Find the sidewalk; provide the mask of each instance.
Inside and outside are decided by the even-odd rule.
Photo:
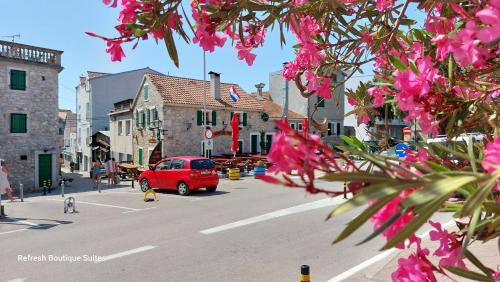
[[[406,250],[400,251],[366,268],[342,281],[371,282],[381,282],[392,281],[391,275],[397,268],[399,258],[407,258],[413,250]],[[482,242],[474,242],[468,249],[486,266],[492,269],[496,270],[500,269],[500,256],[497,244],[497,240],[493,239],[483,244]],[[422,247],[427,248],[430,250],[429,258],[433,264],[437,265],[439,258],[432,256],[433,252],[439,247],[439,241],[432,241],[427,237],[422,242]],[[454,281],[438,273],[436,276],[437,281],[449,282]],[[468,269],[482,274],[482,272],[466,260],[466,265]],[[472,281],[451,274],[449,275],[456,281]]]

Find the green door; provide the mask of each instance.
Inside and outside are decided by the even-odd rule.
[[[257,154],[258,152],[257,147],[258,149],[258,137],[260,136],[256,135],[251,135],[251,153],[253,154]]]
[[[141,165],[142,167],[143,163],[143,149],[141,148],[139,148],[138,155],[138,161],[139,165]]]
[[[50,154],[40,154],[38,158],[38,165],[39,185],[40,187],[44,186],[44,181],[51,181],[52,179],[52,155]]]
[[[273,135],[266,135],[266,151],[268,154],[271,147],[272,143]]]
[[[238,141],[238,152],[236,153],[241,154],[243,153],[243,141]]]

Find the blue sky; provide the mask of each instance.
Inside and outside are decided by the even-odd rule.
[[[59,104],[60,108],[75,110],[75,87],[78,83],[79,76],[88,70],[106,72],[117,72],[146,67],[150,67],[165,74],[202,79],[203,75],[203,53],[201,48],[196,45],[188,45],[183,42],[179,41],[178,49],[180,58],[180,69],[176,68],[170,60],[163,42],[156,43],[152,40],[141,42],[137,49],[125,48],[126,57],[121,62],[111,62],[109,56],[105,51],[105,42],[101,40],[87,36],[84,32],[89,31],[108,36],[116,35],[114,28],[117,22],[118,9],[113,9],[105,6],[101,0],[86,0],[82,1],[66,0],[18,0],[12,1],[0,0],[0,37],[20,33],[21,37],[16,42],[65,51],[61,60],[64,68],[59,77]],[[252,67],[247,66],[245,62],[238,61],[232,47],[228,41],[223,49],[219,48],[213,53],[207,53],[207,72],[211,70],[221,73],[221,81],[237,83],[247,91],[255,91],[254,84],[261,82],[268,84],[268,73],[280,69],[283,62],[293,59],[293,54],[290,45],[281,50],[277,34],[270,33],[265,46],[256,51],[257,58]],[[7,37],[0,40],[12,40]]]
[[[106,36],[116,36],[114,27],[117,23],[118,10],[105,6],[101,0],[42,0],[0,0],[0,36],[22,34],[16,42],[65,51],[61,60],[64,68],[59,77],[59,108],[75,110],[75,87],[78,83],[80,75],[84,74],[87,70],[113,73],[146,67],[150,67],[165,74],[201,79],[203,78],[203,53],[201,48],[195,44],[188,45],[181,40],[177,40],[180,60],[180,68],[176,68],[170,60],[163,42],[156,44],[153,40],[141,41],[138,48],[132,51],[130,47],[125,47],[126,57],[120,62],[111,62],[110,57],[105,51],[105,41],[87,36],[84,32],[89,31]],[[213,53],[207,53],[207,72],[212,70],[221,73],[221,81],[237,83],[248,92],[255,91],[254,84],[261,82],[268,84],[269,72],[279,70],[284,62],[294,59],[292,48],[295,39],[289,33],[287,45],[282,49],[279,42],[278,30],[269,32],[264,47],[255,50],[257,58],[250,68],[245,62],[237,60],[235,51],[228,40],[223,48],[219,48]],[[11,40],[5,37],[0,37],[3,40]],[[371,72],[368,66],[364,70]]]

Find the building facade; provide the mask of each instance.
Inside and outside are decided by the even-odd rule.
[[[327,143],[333,145],[342,142],[339,136],[344,133],[344,83],[345,75],[342,71],[333,75],[332,83],[338,84],[332,99],[324,100],[316,95],[306,98],[302,96],[294,81],[286,81],[282,76],[280,70],[269,74],[269,88],[270,100],[284,107],[287,88],[288,90],[288,109],[304,116],[310,116],[316,110],[314,114],[314,118],[319,121],[326,119],[328,131],[322,134],[316,130],[310,125],[310,133],[321,134],[323,140]]]
[[[110,122],[110,135],[111,155],[117,162],[133,162],[132,153],[133,155],[132,140],[132,109],[133,99],[126,99],[128,100],[121,101],[114,104],[114,110],[109,114]]]
[[[77,148],[76,159],[80,169],[84,171],[88,171],[94,158],[97,153],[92,150],[92,136],[99,131],[109,131],[109,114],[114,108],[114,103],[128,99],[133,99],[135,96],[145,73],[158,73],[150,68],[144,68],[136,70],[113,74],[93,72],[89,72],[84,76],[80,77],[80,82],[76,89],[77,103],[76,107],[77,113]]]
[[[76,147],[77,137],[76,139],[77,131],[76,125],[77,123],[77,117],[75,113],[69,113],[66,118],[64,130],[64,147],[63,149],[64,165],[69,168],[70,163],[72,162],[76,163]],[[79,169],[76,166],[75,169]]]
[[[6,161],[10,169],[9,180],[15,191],[21,182],[25,189],[35,189],[40,187],[42,183],[49,180],[55,185],[58,175],[61,137],[58,125],[58,75],[62,71],[61,60],[62,51],[55,50],[5,41],[0,41],[0,124],[5,125],[0,127],[0,157]]]
[[[236,84],[221,83],[219,74],[211,72],[211,80],[208,82],[192,79],[153,74],[146,74],[132,107],[133,123],[133,158],[135,163],[142,166],[147,165],[151,153],[160,140],[162,147],[162,156],[199,155],[213,156],[218,155],[231,154],[232,129],[230,123],[234,113],[238,113],[240,118],[239,147],[239,154],[251,154],[266,153],[272,142],[273,135],[277,129],[274,122],[265,111],[263,103],[257,97],[248,94]],[[239,99],[235,102],[229,96],[230,90],[239,94]],[[205,129],[209,129],[213,134],[212,138],[205,138]],[[206,108],[204,108],[204,95],[206,99]]]

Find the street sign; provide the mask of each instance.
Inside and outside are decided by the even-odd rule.
[[[404,127],[403,130],[404,141],[410,141],[411,139],[411,128],[409,127]]]
[[[206,129],[205,133],[205,137],[208,139],[210,139],[214,137],[213,135],[214,135],[212,130],[210,129]]]
[[[406,156],[407,154],[406,150],[410,149],[409,148],[408,145],[407,145],[403,143],[400,143],[396,145],[395,149],[395,153],[398,157],[402,158]]]

